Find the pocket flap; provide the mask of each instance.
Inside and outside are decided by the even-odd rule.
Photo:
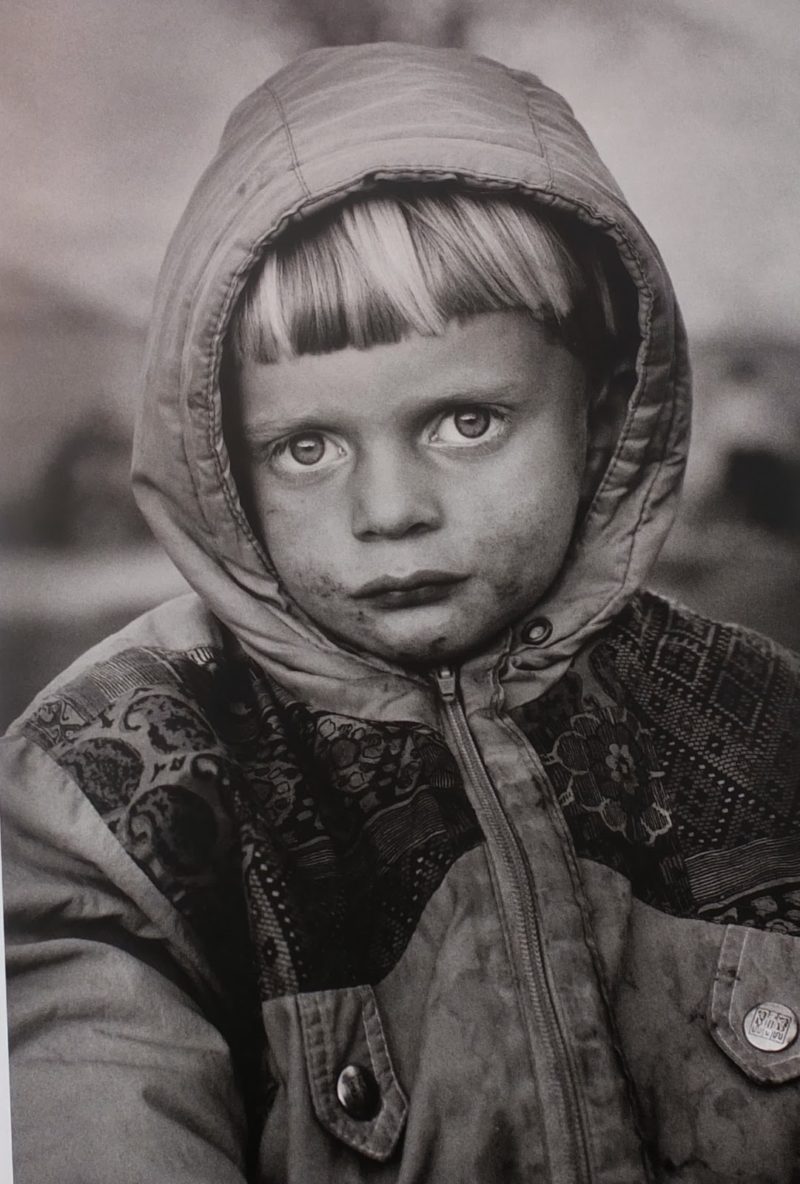
[[[729,926],[725,932],[710,1000],[709,1027],[714,1040],[749,1077],[762,1084],[779,1084],[800,1076],[800,1040],[797,1033],[800,1020],[800,941],[795,937],[737,926]]]
[[[300,994],[297,999],[301,1023],[310,1090],[317,1119],[338,1139],[370,1158],[381,1161],[387,1160],[396,1147],[406,1121],[407,1102],[393,1069],[375,996],[370,986]]]

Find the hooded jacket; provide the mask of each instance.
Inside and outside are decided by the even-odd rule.
[[[159,280],[133,464],[136,493],[152,528],[197,593],[161,607],[93,650],[41,695],[5,739],[3,807],[16,1184],[376,1181],[512,1181],[625,1184],[649,1180],[786,1182],[800,1178],[800,840],[797,666],[767,640],[707,621],[640,590],[672,519],[687,447],[690,386],[683,329],[663,262],[564,101],[533,77],[465,53],[389,44],[315,50],[292,62],[238,106],[174,236]],[[289,604],[239,503],[221,433],[219,362],[232,307],[263,248],[287,226],[351,193],[399,180],[453,182],[470,189],[513,192],[565,212],[611,238],[636,293],[637,346],[623,422],[555,584],[526,616],[461,668],[422,676],[340,648]]]

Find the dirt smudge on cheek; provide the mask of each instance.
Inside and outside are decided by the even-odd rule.
[[[309,594],[317,599],[330,600],[343,597],[347,594],[338,582],[328,575],[319,575],[313,576],[307,575],[304,580],[304,584]]]
[[[347,598],[348,593],[337,580],[327,574],[301,567],[291,573],[291,577],[285,578],[285,584],[291,595],[298,603],[307,604],[311,601],[328,601]]]
[[[506,604],[510,601],[515,601],[522,595],[525,590],[525,585],[522,579],[518,576],[509,575],[500,579],[495,585],[493,590],[497,600],[500,605]]]

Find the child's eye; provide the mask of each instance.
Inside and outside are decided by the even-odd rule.
[[[324,438],[318,434],[311,434],[296,437],[287,442],[287,449],[293,460],[302,465],[315,465],[321,460],[325,454],[326,443]]]
[[[457,409],[444,415],[435,426],[431,439],[432,443],[441,443],[447,445],[468,446],[473,442],[484,442],[495,438],[502,430],[505,420],[498,412],[488,407],[477,406]]]
[[[318,470],[326,467],[344,455],[344,449],[332,439],[320,432],[303,432],[279,441],[271,448],[269,456],[270,463],[278,470],[288,473],[299,473],[305,470]]]

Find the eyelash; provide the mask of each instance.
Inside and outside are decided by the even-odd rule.
[[[441,414],[436,420],[428,436],[428,442],[436,442],[436,437],[446,422],[460,416],[485,412],[490,418],[486,433],[476,437],[460,436],[464,443],[442,442],[443,447],[455,450],[464,449],[477,449],[498,439],[509,422],[508,412],[482,403],[455,407]],[[292,443],[305,438],[317,438],[329,445],[333,445],[343,451],[341,445],[336,445],[334,438],[323,430],[310,430],[306,432],[296,432],[271,444],[267,451],[267,462],[273,464],[289,453]],[[305,466],[300,462],[295,461],[296,466],[289,471],[291,475],[313,474],[320,471],[318,464]]]

